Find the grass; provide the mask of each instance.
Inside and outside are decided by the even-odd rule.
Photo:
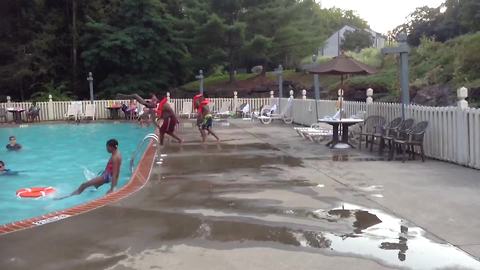
[[[209,76],[204,79],[204,87],[208,89],[210,87],[224,83],[228,82],[229,80],[229,74],[218,74],[220,75],[215,75]],[[183,89],[190,92],[197,91],[200,87],[200,82],[197,80],[188,83],[180,87]],[[236,80],[241,81],[249,79],[254,77],[258,74],[248,73],[242,73],[235,76]]]

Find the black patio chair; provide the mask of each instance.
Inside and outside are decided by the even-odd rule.
[[[400,126],[396,129],[391,131],[388,136],[383,136],[384,144],[389,146],[389,159],[390,161],[393,157],[393,153],[395,149],[395,148],[393,143],[394,139],[405,139],[404,137],[408,130],[411,129],[414,124],[414,119],[409,119],[403,120]]]
[[[7,121],[7,110],[4,108],[0,108],[0,119],[3,119],[6,124]]]
[[[394,145],[400,149],[402,154],[402,162],[405,162],[405,155],[407,151],[409,154],[409,159],[415,160],[415,146],[420,146],[420,153],[423,163],[425,160],[424,148],[423,145],[425,132],[428,126],[428,121],[423,121],[418,123],[412,128],[408,130],[404,134],[401,139],[394,139],[393,141]],[[393,155],[395,159],[395,150]]]
[[[39,119],[37,120],[40,121],[40,108],[36,107],[32,107],[28,110],[27,115],[27,121],[35,122],[35,119]]]
[[[369,116],[363,123],[358,126],[360,126],[359,143],[359,149],[361,149],[362,142],[362,138],[364,135],[365,139],[365,147],[368,147],[368,144],[371,143],[373,144],[375,134],[381,134],[381,130],[384,128],[386,121],[384,117],[375,115],[373,116]]]
[[[382,154],[385,147],[385,138],[383,137],[388,137],[390,136],[399,129],[403,122],[402,118],[401,117],[397,117],[390,122],[386,125],[385,126],[382,131],[381,134],[374,134],[374,139],[378,139],[380,140],[379,145],[379,152],[380,156]],[[371,146],[371,150],[372,152],[373,143]]]

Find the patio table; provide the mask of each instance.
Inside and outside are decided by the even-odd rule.
[[[26,109],[16,108],[8,108],[7,111],[11,113],[12,113],[14,122],[18,124],[21,124],[22,122],[22,114],[25,110]]]
[[[111,105],[113,106],[108,106],[107,109],[109,110],[110,114],[110,118],[113,119],[117,119],[121,118],[119,116],[119,111],[121,108],[121,106],[119,105]]]
[[[350,126],[360,123],[364,122],[364,119],[347,118],[339,119],[327,118],[318,119],[318,122],[330,124],[333,128],[333,133],[332,140],[326,145],[332,148],[355,148],[348,140],[348,130]],[[342,131],[342,136],[339,140],[339,133],[340,127]]]

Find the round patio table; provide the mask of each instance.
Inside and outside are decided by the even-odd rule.
[[[318,122],[325,123],[332,125],[333,129],[333,133],[332,140],[326,145],[332,148],[355,148],[348,140],[348,130],[350,126],[360,123],[364,122],[364,119],[347,118],[339,119],[327,118],[318,119]],[[341,139],[339,139],[339,131],[341,127],[342,133]]]
[[[113,106],[108,106],[107,109],[109,110],[110,114],[110,118],[113,119],[119,119],[119,111],[121,108],[121,106],[119,105],[111,105]]]
[[[16,108],[8,108],[7,111],[11,113],[12,113],[14,122],[18,124],[21,124],[22,122],[22,114],[25,110],[26,109]]]

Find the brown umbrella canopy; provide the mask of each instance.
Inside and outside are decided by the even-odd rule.
[[[342,54],[334,58],[328,62],[320,64],[308,70],[311,74],[318,74],[341,75],[354,74],[365,75],[377,73],[376,69],[365,64],[361,63],[350,57]]]

